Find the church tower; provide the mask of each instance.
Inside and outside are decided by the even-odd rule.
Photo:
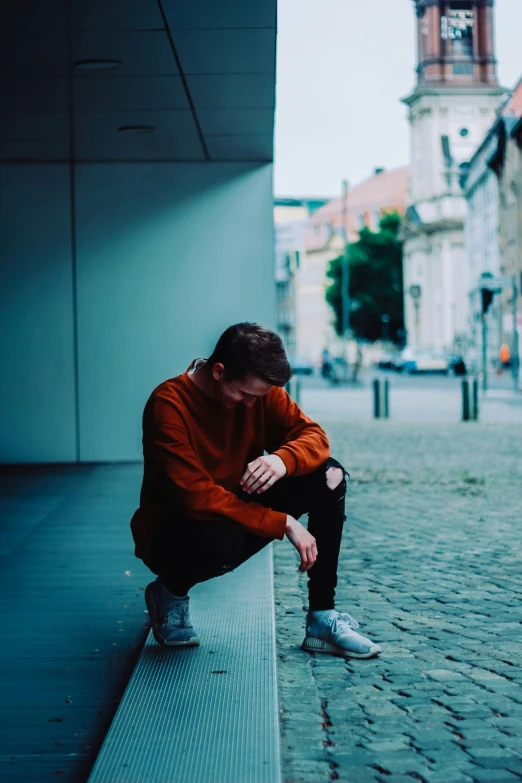
[[[421,347],[452,350],[465,347],[468,330],[468,281],[464,234],[466,203],[460,187],[468,162],[493,123],[505,92],[498,84],[494,46],[494,0],[414,0],[417,20],[418,82],[412,94],[403,100],[409,109],[410,134],[410,184],[409,205],[403,231],[404,259],[405,318],[409,344]]]

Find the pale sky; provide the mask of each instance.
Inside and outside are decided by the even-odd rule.
[[[416,48],[413,0],[278,0],[277,98],[275,144],[275,177],[274,188],[276,196],[335,196],[341,194],[341,180],[346,177],[353,186],[370,175],[377,166],[392,168],[408,164],[409,132],[406,107],[399,99],[410,93],[415,84]],[[522,74],[522,0],[496,0],[496,49],[499,78],[502,86],[513,87]]]

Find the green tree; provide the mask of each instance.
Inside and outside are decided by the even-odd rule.
[[[357,337],[373,341],[382,337],[383,330],[382,315],[388,315],[390,319],[388,327],[390,340],[400,341],[400,332],[403,328],[402,244],[398,238],[401,221],[400,214],[390,213],[380,219],[379,231],[374,232],[365,227],[359,232],[359,240],[349,245],[349,294],[352,305],[350,313],[350,326]],[[340,336],[342,327],[342,298],[341,294],[342,264],[343,256],[330,261],[327,275],[332,281],[326,292],[326,301],[334,310],[336,331]]]

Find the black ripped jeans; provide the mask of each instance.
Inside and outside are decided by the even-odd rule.
[[[339,462],[330,457],[317,469],[307,475],[284,477],[263,493],[248,494],[239,489],[238,497],[245,502],[255,502],[298,519],[308,512],[308,530],[316,538],[318,554],[315,564],[308,572],[309,603],[312,610],[333,609],[337,575],[337,567],[345,516],[346,472]],[[194,585],[225,573],[239,566],[267,545],[272,539],[262,537],[232,521],[201,521],[189,519],[165,531],[156,544],[152,570],[160,576],[167,589],[176,595],[185,595]],[[326,472],[331,467],[341,468],[343,472],[342,481],[333,489],[328,488]]]

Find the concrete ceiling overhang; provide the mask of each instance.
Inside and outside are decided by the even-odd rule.
[[[0,15],[0,161],[271,161],[273,157],[273,134],[275,89],[276,0],[51,0],[6,0]],[[120,66],[105,70],[81,70],[76,63],[95,60],[120,62]]]

